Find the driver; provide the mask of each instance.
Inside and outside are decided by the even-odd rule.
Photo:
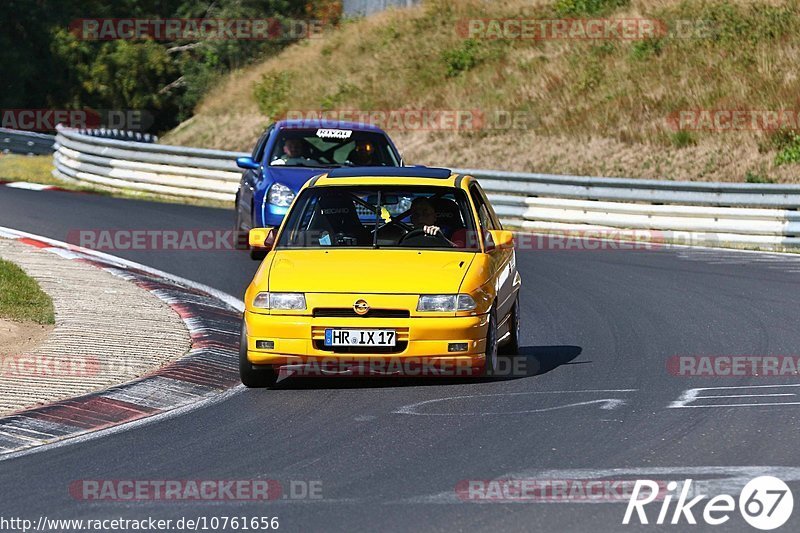
[[[310,159],[303,156],[304,151],[303,140],[298,138],[290,138],[285,141],[283,148],[283,155],[279,158],[272,162],[272,165],[278,165],[301,166],[314,162]]]
[[[448,242],[451,246],[461,248],[465,247],[466,236],[464,231],[458,232],[453,236],[455,241],[449,239],[445,236],[440,227],[436,225],[437,215],[434,205],[427,197],[418,197],[412,203],[410,207],[411,222],[415,230],[423,230],[424,234],[432,236],[437,235]]]
[[[423,197],[418,197],[411,203],[411,222],[414,228],[423,230],[426,235],[432,235],[441,234],[441,228],[435,224],[437,216],[433,203],[427,198]]]

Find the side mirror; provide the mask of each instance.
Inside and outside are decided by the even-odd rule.
[[[269,227],[267,228],[254,228],[250,230],[248,235],[249,245],[254,248],[270,251],[274,245],[275,232],[273,227]]]
[[[250,170],[260,170],[260,165],[250,157],[240,157],[236,159],[236,163],[238,167],[243,169]]]
[[[514,245],[512,232],[507,230],[490,230],[486,232],[485,248],[487,253],[494,250],[504,250],[513,249]]]

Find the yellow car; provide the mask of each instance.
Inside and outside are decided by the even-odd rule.
[[[275,385],[281,366],[298,375],[356,374],[417,376],[428,375],[491,375],[497,368],[499,350],[517,353],[519,341],[519,292],[521,281],[516,266],[512,233],[503,228],[476,179],[434,167],[361,167],[336,169],[311,179],[299,192],[280,228],[256,228],[249,232],[250,245],[269,251],[246,292],[240,351],[240,379],[249,388]]]

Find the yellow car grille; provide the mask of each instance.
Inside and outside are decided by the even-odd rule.
[[[353,308],[316,308],[312,311],[314,317],[356,318],[409,318],[411,313],[407,310],[391,309],[371,309],[364,315],[357,314]]]

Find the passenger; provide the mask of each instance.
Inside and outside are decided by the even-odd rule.
[[[355,166],[371,166],[375,165],[374,150],[374,146],[371,142],[364,140],[357,140],[355,147],[348,155],[348,161]]]

